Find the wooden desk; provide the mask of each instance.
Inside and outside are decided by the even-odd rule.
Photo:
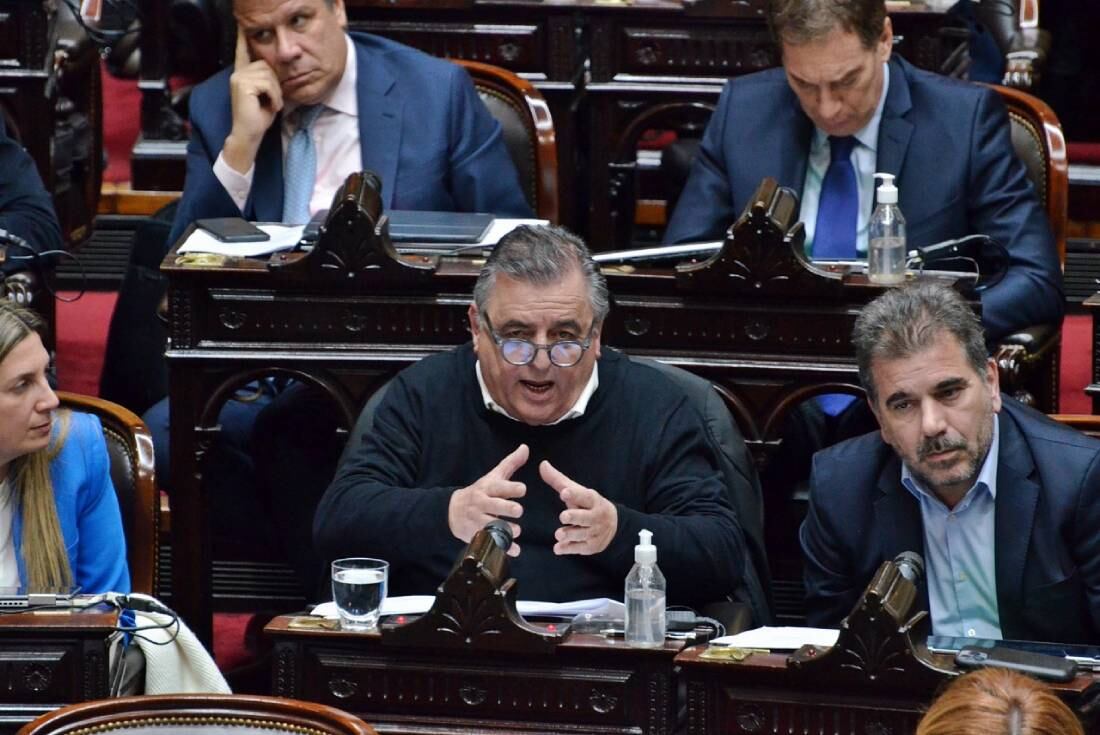
[[[788,667],[785,654],[754,654],[742,662],[711,661],[701,658],[704,647],[694,647],[676,656],[676,664],[686,685],[689,735],[723,735],[789,732],[812,732],[819,735],[861,733],[880,735],[903,735],[914,731],[917,723],[947,676],[932,683],[913,681],[897,686],[879,686],[871,680],[860,686],[849,684],[838,685],[820,677],[813,677]],[[1054,686],[1071,707],[1083,702],[1087,690],[1097,688],[1095,676],[1080,676],[1068,684]],[[944,668],[954,668],[950,656],[934,655],[933,659]],[[1087,732],[1100,732],[1097,727]]]
[[[119,613],[89,610],[78,612],[43,612],[0,615],[0,733],[14,732],[25,723],[62,705],[109,697],[111,663],[109,651]]]
[[[382,733],[498,733],[503,730],[519,733],[638,733],[650,735],[673,732],[675,709],[673,659],[683,646],[669,641],[663,649],[631,649],[624,642],[591,635],[575,635],[548,654],[517,655],[459,652],[443,653],[384,646],[378,633],[292,629],[290,616],[279,617],[269,623],[264,632],[275,642],[272,694],[333,705],[360,717]]]
[[[171,406],[172,519],[173,543],[173,604],[202,641],[210,643],[212,604],[210,505],[201,481],[202,457],[220,430],[216,420],[221,406],[243,384],[271,373],[315,384],[330,396],[346,428],[351,428],[366,397],[396,371],[429,354],[468,340],[466,312],[480,262],[472,259],[444,259],[435,274],[402,284],[377,271],[312,279],[268,269],[265,261],[235,259],[218,266],[179,265],[173,250],[161,266],[168,279],[169,321],[168,365]],[[615,305],[603,327],[604,344],[680,366],[713,380],[761,463],[778,447],[785,415],[804,399],[823,392],[860,392],[850,336],[860,306],[879,292],[878,287],[804,274],[783,255],[792,251],[763,208],[739,229],[740,256],[722,265],[709,281],[698,273],[681,279],[671,269],[643,271],[628,267],[605,269]]]

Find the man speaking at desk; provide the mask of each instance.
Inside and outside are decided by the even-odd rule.
[[[1060,265],[1049,225],[1011,143],[1009,120],[995,91],[921,71],[891,53],[894,39],[884,0],[768,0],[769,25],[782,53],[783,68],[729,80],[707,127],[688,180],[665,234],[668,243],[720,239],[766,176],[799,193],[808,253],[818,259],[866,258],[869,220],[874,207],[874,172],[895,173],[910,249],[972,234],[986,234],[1006,248],[1010,260],[1004,278],[982,294],[982,320],[991,341],[1026,327],[1060,323],[1064,309]]]
[[[560,228],[521,228],[502,239],[481,271],[468,312],[473,342],[425,359],[400,373],[390,384],[362,444],[350,447],[316,513],[313,538],[324,557],[372,555],[391,562],[390,590],[395,594],[433,594],[475,532],[496,517],[510,520],[515,540],[511,570],[522,598],[557,601],[598,597],[621,598],[640,529],[652,530],[671,603],[698,605],[725,597],[737,587],[745,551],[741,528],[728,502],[714,451],[708,442],[702,417],[680,389],[658,370],[601,346],[601,328],[609,307],[606,283],[582,242]]]
[[[999,393],[997,366],[986,354],[982,330],[970,306],[946,286],[920,283],[887,292],[862,310],[853,333],[860,378],[882,431],[850,440],[814,455],[809,511],[801,530],[809,623],[835,627],[851,611],[880,563],[912,550],[924,556],[927,581],[920,589],[921,607],[930,611],[933,632],[937,635],[1100,644],[1100,442],[1061,425]]]
[[[186,184],[172,232],[171,243],[197,218],[242,216],[250,220],[303,224],[318,210],[328,208],[335,192],[351,172],[367,169],[378,173],[383,183],[382,199],[386,209],[489,212],[504,216],[531,217],[499,126],[482,103],[463,69],[392,41],[362,33],[348,34],[344,0],[233,0],[238,29],[235,65],[195,88],[190,101],[192,132],[188,147]]]

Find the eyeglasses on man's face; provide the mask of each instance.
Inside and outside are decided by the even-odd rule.
[[[483,314],[485,325],[491,337],[498,347],[504,360],[513,366],[523,366],[532,362],[540,350],[546,350],[551,363],[558,367],[570,367],[577,364],[591,344],[595,325],[589,330],[589,335],[583,340],[560,340],[546,345],[538,344],[526,339],[510,337],[502,337],[495,332],[487,314]]]

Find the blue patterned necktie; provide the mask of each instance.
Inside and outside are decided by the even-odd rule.
[[[859,197],[855,170],[851,161],[851,154],[857,141],[853,136],[839,137],[829,136],[830,163],[823,180],[819,200],[813,247],[813,258],[822,260],[851,259],[857,257],[856,242]]]
[[[310,220],[309,204],[314,188],[317,161],[311,128],[325,107],[321,104],[299,107],[296,113],[298,119],[297,128],[291,137],[287,147],[284,171],[284,201],[282,221],[287,224],[305,224]]]

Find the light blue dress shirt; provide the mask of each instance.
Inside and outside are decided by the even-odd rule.
[[[923,488],[903,462],[901,483],[919,500],[924,532],[924,555],[933,634],[946,636],[993,639],[1002,639],[997,599],[995,564],[995,501],[996,497],[999,432],[999,418],[994,414],[994,428],[991,446],[974,485],[954,508],[950,509],[932,493]]]
[[[859,203],[857,226],[857,254],[862,258],[866,258],[868,249],[868,227],[872,209],[875,185],[874,176],[877,164],[877,147],[879,128],[890,81],[889,66],[884,63],[884,79],[882,92],[873,116],[866,126],[855,133],[858,144],[853,147],[851,158],[856,175]],[[815,126],[812,138],[801,202],[800,217],[805,229],[805,252],[811,258],[822,183],[830,162],[830,148],[827,134]]]

